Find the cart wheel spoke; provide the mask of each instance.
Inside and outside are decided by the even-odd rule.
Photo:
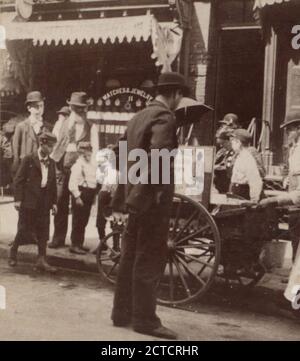
[[[113,271],[119,263],[120,262],[115,262],[113,266],[111,268],[107,274],[108,278],[112,273]]]
[[[204,230],[209,228],[209,225],[207,225],[203,227],[199,230],[193,233],[188,235],[176,242],[177,239],[178,237],[175,238],[176,245],[178,245],[198,236],[201,235]]]
[[[174,263],[180,278],[183,285],[186,293],[188,297],[191,297],[192,295],[188,285],[185,279],[184,274],[183,275],[181,268],[180,270],[180,265],[174,257],[173,259]]]
[[[174,227],[172,233],[172,239],[175,235],[175,234],[178,223],[180,215],[180,213],[182,206],[183,201],[181,198],[180,203],[177,208],[176,215],[174,223]]]
[[[205,281],[204,281],[196,274],[189,268],[187,264],[181,257],[175,256],[180,264],[182,264],[182,265],[188,274],[189,274],[199,281],[199,283],[200,283],[204,286],[206,285]]]
[[[169,259],[169,264],[170,280],[169,284],[170,288],[170,298],[172,302],[174,299],[174,279],[173,266],[172,261],[173,260]]]
[[[210,264],[206,262],[201,260],[196,257],[190,255],[180,251],[177,251],[177,254],[181,255],[180,256],[188,258],[192,260],[205,266],[206,267],[212,268],[214,267]]]
[[[182,234],[187,228],[197,215],[198,213],[199,215],[199,211],[197,210],[193,212],[193,213],[187,221],[186,221],[185,225],[184,225],[176,236],[174,240],[175,244],[181,236]]]

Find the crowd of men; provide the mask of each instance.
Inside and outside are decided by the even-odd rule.
[[[18,230],[10,251],[9,266],[16,267],[18,247],[23,244],[34,243],[38,245],[37,269],[50,272],[57,271],[46,261],[46,251],[49,238],[50,210],[54,216],[54,234],[48,247],[55,248],[64,247],[68,228],[69,204],[72,203],[71,253],[83,255],[89,250],[84,246],[85,228],[88,222],[92,205],[97,194],[99,198],[98,206],[97,225],[100,240],[104,238],[106,221],[104,209],[108,206],[116,212],[126,212],[128,216],[122,240],[122,249],[112,314],[112,320],[115,326],[122,327],[131,324],[136,332],[172,339],[177,337],[175,333],[163,326],[156,312],[156,289],[167,259],[167,242],[170,214],[175,184],[143,184],[113,185],[106,179],[107,169],[111,169],[111,147],[101,150],[96,160],[92,156],[92,149],[90,141],[90,126],[87,120],[87,94],[83,92],[73,92],[66,105],[58,111],[58,119],[51,133],[43,119],[44,107],[44,98],[38,90],[27,94],[25,105],[29,116],[17,125],[13,138],[13,159],[15,207],[19,213]],[[215,170],[215,188],[222,193],[229,193],[264,207],[285,203],[300,204],[300,173],[299,130],[300,118],[293,118],[286,121],[283,126],[288,129],[291,138],[290,173],[290,192],[285,198],[263,199],[263,184],[264,170],[262,161],[255,148],[251,147],[251,135],[239,126],[237,115],[228,114],[224,119],[217,133],[217,142],[220,148],[216,157]],[[152,149],[165,149],[172,150],[177,148],[177,125],[174,113],[187,89],[184,77],[177,73],[162,73],[158,80],[156,98],[144,109],[136,114],[128,123],[127,130],[123,137],[128,146],[127,152],[137,148],[145,150],[149,155]],[[295,265],[300,268],[300,250],[295,258]],[[128,162],[127,169],[134,165],[134,162]],[[174,172],[171,164],[170,173]]]

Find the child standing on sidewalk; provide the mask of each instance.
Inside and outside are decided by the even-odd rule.
[[[17,263],[17,258],[18,246],[26,244],[37,244],[38,248],[38,259],[35,269],[41,271],[54,272],[57,270],[46,262],[46,249],[49,238],[50,218],[50,208],[55,215],[57,208],[57,192],[55,166],[54,161],[49,157],[56,141],[56,137],[48,131],[45,131],[38,136],[39,146],[37,151],[24,157],[21,162],[14,180],[15,202],[15,207],[19,214],[18,227],[17,234],[10,250],[9,261],[9,266],[14,267]]]
[[[70,252],[76,254],[85,254],[90,250],[83,246],[85,234],[85,229],[88,223],[93,202],[95,198],[97,185],[96,178],[96,164],[92,158],[92,147],[90,142],[79,142],[78,147],[79,157],[71,169],[71,174],[69,182],[69,189],[72,195],[72,222],[71,243]]]
[[[98,204],[97,219],[96,226],[97,226],[100,244],[105,247],[103,240],[106,234],[105,230],[107,222],[107,218],[111,215],[112,211],[110,207],[110,203],[113,195],[117,187],[118,181],[118,172],[115,166],[115,155],[112,149],[112,146],[108,145],[107,148],[98,151],[96,159],[98,167],[97,168],[97,181],[101,188],[98,194]]]

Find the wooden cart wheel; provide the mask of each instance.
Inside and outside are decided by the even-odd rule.
[[[160,282],[158,290],[158,301],[160,304],[175,305],[182,304],[200,297],[209,289],[215,277],[220,262],[221,244],[220,235],[215,222],[210,214],[203,205],[183,195],[175,194],[174,196],[172,214],[170,221],[170,226],[168,244],[168,259],[163,276]]]
[[[97,250],[96,258],[98,270],[105,280],[108,280],[110,283],[115,284],[116,280],[121,253],[120,251],[122,232],[120,229],[114,231],[109,234],[101,241]]]
[[[244,287],[249,288],[253,287],[262,279],[266,272],[265,268],[261,263],[257,263],[252,269],[239,270],[230,274],[226,274],[226,271],[222,276],[222,278],[225,278],[226,283],[231,286],[235,285]]]

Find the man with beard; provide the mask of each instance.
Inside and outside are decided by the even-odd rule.
[[[55,229],[52,241],[49,245],[50,248],[55,248],[64,247],[68,224],[69,206],[71,195],[68,187],[71,168],[77,160],[78,156],[77,146],[79,142],[90,142],[90,127],[86,119],[87,109],[88,111],[87,94],[83,92],[73,92],[70,99],[67,103],[70,107],[70,115],[62,124],[58,132],[57,143],[51,156],[56,163],[57,171],[58,204],[58,211],[54,220]],[[70,253],[81,254],[85,254],[87,251],[81,248],[72,246],[70,249]]]
[[[167,260],[167,242],[170,214],[174,190],[174,183],[173,178],[174,172],[172,165],[168,164],[171,181],[167,184],[150,184],[151,174],[151,167],[149,163],[147,175],[148,179],[148,184],[134,184],[129,181],[127,185],[119,185],[112,202],[112,206],[115,211],[125,209],[129,214],[122,240],[121,258],[113,306],[112,317],[113,324],[119,327],[126,326],[132,322],[133,328],[136,332],[169,339],[177,339],[177,334],[163,326],[159,318],[156,314],[156,290]],[[150,103],[148,107],[138,113],[129,121],[127,131],[123,139],[127,141],[127,155],[133,149],[141,149],[147,153],[151,162],[150,150],[166,150],[171,151],[177,148],[176,123],[173,111],[176,109],[186,89],[185,79],[180,73],[169,72],[160,75],[157,87],[157,95],[154,101]],[[128,172],[137,163],[129,161],[127,165]]]

